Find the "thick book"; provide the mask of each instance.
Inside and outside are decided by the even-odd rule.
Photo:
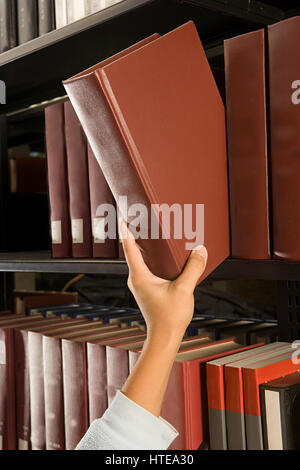
[[[300,126],[299,88],[300,62],[296,58],[299,45],[300,15],[268,27],[269,84],[270,107],[269,111],[270,117],[270,164],[272,191],[273,247],[273,258],[290,261],[300,261],[300,224],[296,209],[300,202],[300,188],[298,182],[299,165],[298,156],[300,141],[299,124]]]
[[[68,24],[67,13],[67,0],[55,0],[55,17],[56,27],[57,29],[65,26]]]
[[[125,341],[126,339],[131,340],[138,339],[144,334],[138,327],[128,327],[111,333],[109,338],[98,340],[90,340],[87,344],[88,383],[89,405],[89,414],[90,424],[96,419],[100,418],[102,416],[108,405],[107,394],[107,375],[106,352],[106,345],[116,344]]]
[[[224,373],[225,381],[225,392],[226,414],[227,438],[228,450],[246,450],[247,448],[245,411],[244,396],[243,368],[254,360],[250,358],[226,364]],[[277,355],[290,349],[290,345],[287,343],[274,343],[264,347],[267,351],[258,352],[254,359],[258,362]]]
[[[48,175],[49,192],[51,216],[52,254],[54,258],[68,258],[72,256],[72,246],[71,229],[69,211],[69,201],[68,182],[67,161],[65,139],[65,130],[64,107],[63,103],[59,103],[49,106],[45,110],[46,144],[47,153]]]
[[[264,439],[265,449],[270,450],[300,450],[300,374],[299,371],[279,378],[268,382],[260,386],[263,426]]]
[[[39,36],[41,36],[55,29],[55,7],[54,0],[38,0],[38,30]]]
[[[108,405],[110,405],[117,392],[121,390],[125,382],[129,375],[129,350],[138,349],[143,346],[146,336],[146,332],[141,332],[141,338],[110,345],[106,345],[107,378],[107,393]]]
[[[87,354],[87,342],[111,337],[111,331],[108,331],[108,328],[96,328],[88,334],[80,335],[71,339],[62,339],[62,361],[63,377],[64,399],[65,428],[66,446],[66,450],[73,450],[79,442],[89,427],[88,385]],[[73,425],[76,421],[76,426]]]
[[[37,0],[17,0],[18,39],[18,43],[21,44],[25,43],[37,37],[38,33],[38,7]]]
[[[92,226],[93,244],[93,258],[117,258],[117,219],[114,198],[101,169],[94,155],[90,145],[88,145],[88,163],[89,177],[90,199],[91,222]],[[110,222],[115,225],[114,238],[109,238],[107,231],[108,229],[106,220],[106,216],[109,217]]]
[[[135,203],[142,204],[145,209],[139,219],[143,233],[137,241],[142,249],[144,259],[153,273],[163,278],[172,279],[176,278],[184,266],[192,248],[196,245],[205,244],[210,254],[203,278],[213,271],[229,254],[229,231],[225,109],[194,23],[191,21],[135,50],[123,51],[123,56],[115,56],[64,82],[66,90],[75,108],[96,157],[111,188],[122,215],[131,230],[135,231],[136,217],[129,209],[136,208]],[[176,224],[169,223],[170,210],[176,212]],[[196,233],[191,233],[192,221],[197,225]],[[201,186],[198,180],[201,173]],[[186,228],[183,232],[183,219]]]
[[[87,146],[87,141],[83,130],[71,103],[68,101],[64,103],[65,121],[65,133],[67,154],[68,170],[68,177],[70,209],[71,228],[72,238],[72,255],[76,258],[92,258],[92,237],[91,228],[90,203],[88,165]]]
[[[67,20],[68,24],[72,23],[86,16],[86,0],[67,0]]]
[[[230,337],[234,336],[240,344],[249,345],[254,343],[249,343],[249,336],[252,331],[257,333],[260,331],[269,330],[270,327],[276,326],[276,324],[269,322],[259,322],[255,321],[250,323],[238,326],[230,326],[222,328],[219,333],[219,339]]]
[[[255,355],[257,351],[252,349],[261,347],[263,343],[252,346],[248,346],[242,349],[241,352],[233,354],[224,358],[217,359],[213,361],[208,362],[206,367],[207,385],[208,408],[209,424],[209,436],[210,450],[227,450],[227,435],[226,424],[225,401],[225,392],[224,371],[225,365],[235,361],[244,359]]]
[[[0,3],[0,53],[4,52],[14,47],[16,47],[17,43],[16,13],[16,0],[2,0]]]
[[[244,395],[246,427],[247,443],[247,449],[252,450],[263,450],[264,448],[261,413],[261,408],[259,391],[259,387],[262,383],[299,371],[299,366],[298,359],[295,361],[291,360],[295,352],[291,344],[291,350],[288,352],[279,356],[274,357],[256,364],[249,365],[243,369]]]
[[[43,363],[44,373],[44,388],[45,410],[46,444],[46,450],[64,450],[66,444],[64,410],[63,375],[62,364],[62,359],[61,340],[78,336],[80,334],[94,332],[95,328],[102,329],[103,325],[96,322],[92,324],[83,321],[81,325],[65,327],[62,329],[57,328],[48,332],[42,336],[42,351],[36,348],[36,357],[40,357]],[[108,333],[111,327],[104,327]]]
[[[265,31],[263,29],[225,40],[224,45],[226,85],[227,134],[228,142],[229,180],[230,204],[231,240],[231,253],[233,258],[246,259],[269,259],[271,255],[269,227],[269,200],[267,111]]]
[[[78,300],[78,292],[68,292],[62,293],[51,293],[44,295],[25,296],[24,301],[24,313],[27,313],[32,310],[41,307],[47,306],[50,310],[52,306],[63,305],[67,305],[71,303],[76,303]]]

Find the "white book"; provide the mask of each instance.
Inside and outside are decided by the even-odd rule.
[[[86,9],[86,0],[67,0],[67,20],[68,24],[72,23],[79,20],[84,17],[87,16]]]
[[[106,0],[86,0],[86,10],[88,15],[95,13],[105,8],[106,8]]]
[[[55,0],[55,11],[56,27],[57,29],[67,25],[67,0]]]

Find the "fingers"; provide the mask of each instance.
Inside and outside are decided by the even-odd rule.
[[[129,269],[131,275],[141,275],[149,274],[150,272],[144,261],[143,257],[139,248],[132,234],[129,230],[126,224],[123,219],[121,219],[120,228],[120,233],[124,251]]]
[[[183,286],[193,291],[195,288],[199,279],[203,273],[206,267],[208,255],[206,248],[203,246],[198,246],[192,251],[183,271],[180,276],[176,279],[175,284]]]

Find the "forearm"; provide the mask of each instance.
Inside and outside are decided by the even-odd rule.
[[[135,367],[123,387],[122,392],[130,399],[156,416],[160,416],[161,409],[164,396],[167,386],[171,370],[183,336],[181,333],[175,333],[164,335],[160,333],[148,335],[146,340],[140,357]]]

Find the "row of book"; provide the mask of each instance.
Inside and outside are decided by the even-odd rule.
[[[36,449],[73,449],[82,437],[93,420],[100,417],[122,386],[137,360],[146,337],[145,324],[138,309],[116,308],[74,303],[57,306],[36,306],[37,297],[24,297],[24,305],[28,315],[3,312],[0,319],[1,350],[6,358],[1,367],[0,385],[3,399],[0,414],[1,431],[3,448]],[[278,332],[276,324],[269,322],[230,320],[203,317],[199,315],[194,318],[177,355],[164,402],[162,415],[179,429],[180,433],[172,448],[177,449],[195,449],[209,441],[209,427],[206,391],[205,364],[210,360],[236,352],[251,349],[250,341],[261,343],[276,339]],[[216,446],[215,439],[212,434],[210,447]],[[49,298],[48,294],[44,299],[45,304]],[[43,297],[39,296],[40,304]]]
[[[54,258],[124,258],[122,246],[118,239],[117,216],[116,204],[110,189],[97,162],[70,101],[49,106],[45,110],[46,139],[49,191],[51,215],[52,252]],[[106,233],[105,214],[98,214],[97,210],[101,204],[110,204],[114,210],[115,238],[108,238]]]
[[[119,2],[121,0],[1,0],[0,5],[0,53],[5,51],[43,35],[53,30],[64,26]]]

